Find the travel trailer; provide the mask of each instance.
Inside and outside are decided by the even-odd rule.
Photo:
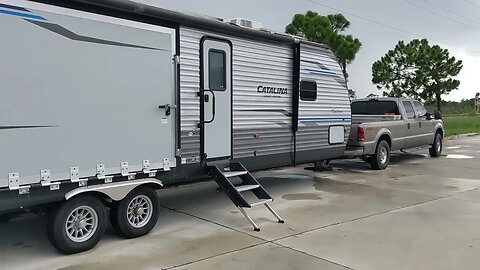
[[[110,208],[110,218],[114,228],[124,237],[131,238],[147,234],[155,225],[158,214],[155,189],[207,179],[215,180],[256,229],[260,229],[243,209],[264,204],[282,222],[281,217],[268,205],[273,199],[248,171],[332,159],[343,155],[351,124],[350,106],[345,78],[333,53],[325,46],[287,35],[247,27],[256,23],[238,23],[170,11],[129,1],[101,0],[39,1],[0,0],[0,30],[2,34],[0,72],[0,213],[8,214],[25,210],[46,212],[48,219],[48,235],[54,246],[64,253],[75,253],[90,249],[100,241],[108,220],[106,208]],[[242,196],[242,192],[253,192],[260,200],[250,203]]]

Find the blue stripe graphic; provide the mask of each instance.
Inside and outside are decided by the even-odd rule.
[[[20,7],[9,5],[4,4],[0,3],[0,8],[12,9],[16,10],[25,11],[23,12],[28,12],[30,11],[22,7]]]
[[[21,17],[23,18],[34,19],[46,21],[48,20],[43,17],[38,15],[36,15],[30,14],[17,12],[13,11],[5,10],[1,10],[0,8],[0,14],[4,14]]]
[[[333,72],[326,70],[310,68],[305,68],[305,70],[311,72],[309,73],[324,75],[336,77],[338,77],[338,75],[334,72]]]

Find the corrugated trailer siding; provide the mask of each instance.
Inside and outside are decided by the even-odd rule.
[[[293,152],[293,145],[291,126],[291,116],[293,57],[292,47],[287,45],[276,45],[249,41],[233,38],[233,88],[234,94],[233,98],[234,136],[234,158],[240,158]],[[257,93],[258,86],[270,87],[287,88],[287,95],[273,95],[276,97],[264,97],[271,94]]]
[[[199,54],[201,38],[206,35],[218,37],[230,40],[233,44],[233,137],[233,154],[235,158],[266,155],[291,152],[293,148],[291,126],[292,73],[293,59],[291,46],[285,45],[275,45],[204,32],[181,27],[180,32],[181,58],[181,103],[182,157],[199,156],[200,144],[197,127],[200,113],[199,99],[197,95],[200,86],[199,69]],[[288,88],[288,95],[275,95],[275,97],[263,97],[270,94],[257,93],[258,86]],[[190,157],[187,161],[194,161]]]
[[[331,51],[317,46],[301,44],[301,58],[300,79],[316,80],[317,84],[317,101],[304,101],[300,100],[299,109],[299,130],[297,134],[297,151],[302,151],[325,148],[330,146],[328,142],[328,135],[329,127],[333,125],[344,125],[346,129],[345,136],[345,142],[347,141],[351,122],[350,105],[345,79],[339,65]]]
[[[202,34],[181,28],[180,31],[180,87],[181,95],[181,130],[182,152],[182,157],[187,159],[187,163],[192,163],[197,162],[200,155],[200,140],[198,124],[200,120],[200,106],[198,94],[200,86],[200,61],[199,44]]]

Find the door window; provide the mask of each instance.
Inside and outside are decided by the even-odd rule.
[[[317,98],[317,85],[315,81],[309,81],[303,80],[301,81],[300,90],[300,96],[301,100],[306,101],[315,101]]]
[[[219,50],[209,49],[209,59],[208,63],[209,67],[208,69],[209,73],[209,89],[217,91],[226,91],[226,54],[223,50]]]
[[[406,113],[408,119],[414,119],[415,117],[415,112],[413,106],[410,101],[403,101],[403,103]]]
[[[417,101],[413,101],[414,106],[418,116],[420,117],[424,117],[425,116],[427,112],[425,108],[421,103]]]

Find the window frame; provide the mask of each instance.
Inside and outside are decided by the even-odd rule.
[[[300,91],[299,95],[301,100],[304,101],[316,101],[318,96],[318,88],[316,80],[304,79],[303,78],[300,82]],[[309,83],[313,83],[315,87],[315,91],[308,91],[311,92],[315,92],[315,97],[313,98],[308,98],[302,97],[302,92],[304,92],[302,86],[302,85],[304,82]],[[309,90],[305,91],[306,92]]]
[[[209,84],[208,82],[209,90],[214,91],[226,91],[228,87],[227,84],[227,54],[224,50],[211,48],[208,51],[208,76]],[[212,74],[211,69],[211,60],[212,58],[210,57],[212,52],[215,53],[219,53],[223,55],[223,68],[224,66],[223,79],[224,84],[223,88],[213,88],[212,86],[212,82],[211,78]]]

